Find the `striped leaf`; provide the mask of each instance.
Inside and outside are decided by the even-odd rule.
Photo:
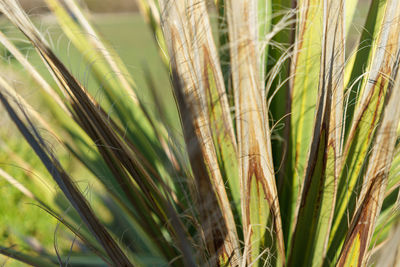
[[[236,141],[234,135],[222,73],[219,65],[218,54],[213,39],[209,20],[206,10],[206,5],[204,1],[196,2],[179,0],[181,1],[160,1],[161,11],[164,15],[161,22],[169,54],[173,61],[175,70],[179,76],[183,87],[184,96],[194,120],[194,126],[200,142],[201,150],[209,172],[211,181],[221,209],[228,235],[220,252],[222,257],[228,259],[232,257],[232,262],[237,262],[239,254],[239,244],[232,210],[224,184],[223,178],[227,179],[235,202],[239,202],[238,178],[236,151]],[[210,241],[214,238],[208,235]],[[193,25],[192,29],[186,25]],[[209,246],[210,251],[214,250]]]
[[[301,198],[289,259],[288,266],[321,266],[325,256],[333,213],[340,165],[342,145],[343,109],[343,84],[344,44],[344,1],[328,1],[323,2],[324,15],[323,26],[321,66],[319,84],[319,95],[313,137],[308,158]]]
[[[400,73],[399,69],[400,59],[400,49],[395,45],[393,52],[395,56],[395,62],[393,72],[390,79],[386,101],[386,107],[381,121],[378,127],[369,162],[363,181],[364,181],[354,215],[339,258],[338,266],[365,266],[367,260],[366,256],[373,233],[374,227],[382,205],[388,180],[388,175],[393,157],[395,144],[397,136],[396,132],[398,124],[400,120],[400,105],[398,105],[400,98]],[[397,15],[400,11],[400,4],[396,1],[388,1],[388,7],[391,7],[386,11],[386,15],[393,23],[393,19],[398,19]],[[391,35],[392,41],[400,45],[400,35]],[[397,26],[400,21],[397,21]]]
[[[388,1],[382,24],[382,30],[374,46],[374,55],[370,67],[369,75],[365,78],[359,99],[344,150],[341,174],[338,187],[337,199],[334,218],[330,240],[330,244],[333,249],[329,252],[331,260],[337,252],[333,247],[337,247],[341,243],[347,230],[348,220],[353,216],[356,200],[360,187],[364,182],[362,177],[367,154],[375,133],[384,105],[385,96],[390,83],[390,76],[394,70],[398,60],[392,56],[397,53],[400,46],[398,41],[400,30],[400,23],[393,21],[395,14],[399,7],[396,1]]]
[[[246,241],[244,250],[247,264],[255,263],[261,258],[265,258],[276,249],[277,261],[283,263],[285,259],[281,220],[271,151],[270,136],[266,106],[263,96],[265,96],[263,86],[260,82],[259,74],[260,54],[258,39],[258,26],[256,13],[257,1],[250,1],[246,0],[236,1],[226,1],[226,10],[229,34],[231,66],[235,104],[241,186],[243,234]],[[274,233],[269,237],[268,229]]]
[[[312,138],[314,121],[315,109],[318,97],[318,90],[321,56],[321,38],[323,30],[322,23],[314,23],[314,21],[322,21],[323,9],[321,1],[307,0],[298,1],[298,15],[297,19],[295,44],[291,70],[291,104],[291,125],[290,148],[292,173],[285,185],[281,196],[287,199],[285,217],[289,239],[290,240],[291,233],[296,222],[295,211],[296,213],[296,203],[299,203],[299,199],[301,190],[301,185],[304,180],[304,173],[309,149]]]
[[[373,43],[379,35],[379,31],[384,11],[385,11],[386,1],[372,1],[369,7],[368,15],[367,16],[364,27],[359,40],[359,44],[356,50],[350,56],[345,67],[345,83],[347,87],[346,96],[346,108],[345,113],[346,117],[345,121],[346,125],[346,129],[345,136],[347,136],[352,122],[355,108],[363,82],[363,78],[372,58],[373,50]]]

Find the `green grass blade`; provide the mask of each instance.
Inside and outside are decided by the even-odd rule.
[[[288,263],[289,266],[322,266],[326,251],[335,202],[337,183],[339,174],[342,145],[343,109],[343,85],[344,43],[344,1],[324,1],[324,18],[323,22],[324,28],[322,42],[321,71],[319,82],[319,96],[316,115],[313,138],[306,170],[301,199],[297,216],[297,222],[292,241],[292,245]]]
[[[400,184],[400,151],[398,145],[396,148],[396,152],[394,157],[389,175],[388,189],[386,194],[389,194],[396,190],[395,189],[399,188]]]
[[[287,0],[274,1],[272,4],[272,30],[278,26],[279,30],[272,40],[269,49],[269,57],[266,63],[268,81],[266,87],[271,124],[271,134],[272,150],[275,169],[280,204],[282,217],[282,225],[285,242],[285,246],[289,247],[288,240],[292,221],[291,220],[293,209],[291,198],[292,174],[293,170],[291,164],[291,154],[292,150],[290,146],[291,109],[290,75],[291,71],[291,55],[293,52],[293,45],[295,33],[296,13],[293,7],[295,1]],[[279,26],[282,23],[283,27]]]
[[[347,234],[338,262],[338,266],[365,266],[367,258],[365,257],[373,234],[374,227],[382,205],[388,181],[388,175],[393,157],[395,144],[397,136],[396,133],[397,127],[400,120],[400,105],[398,105],[400,98],[400,50],[399,46],[400,42],[400,35],[397,34],[390,40],[398,45],[393,48],[396,62],[394,66],[388,91],[386,102],[386,107],[381,122],[378,127],[376,138],[373,145],[368,167],[364,177],[364,183],[361,190],[357,204],[356,212],[351,222],[350,228]],[[395,19],[398,33],[400,32],[400,22],[397,16],[400,11],[400,3],[396,1],[388,1],[388,9],[386,13],[386,18],[393,22]]]
[[[112,49],[112,48],[106,45],[104,40],[100,37],[86,18],[81,10],[74,0],[65,0],[63,5],[59,0],[46,0],[49,7],[56,16],[63,30],[81,53],[92,59],[95,58],[101,62],[93,64],[99,64],[99,73],[114,73],[117,78],[115,82],[119,84],[126,94],[126,97],[132,98],[133,102],[137,104],[137,99],[132,87],[136,85],[133,80],[122,61]],[[73,15],[76,20],[71,17]],[[90,39],[86,36],[89,35]]]
[[[159,139],[153,129],[152,124],[146,117],[135,94],[136,86],[132,78],[121,60],[117,55],[99,36],[94,29],[86,19],[81,11],[73,0],[66,1],[67,9],[57,0],[47,0],[48,6],[56,16],[62,29],[85,59],[91,66],[91,70],[97,80],[102,87],[110,105],[115,109],[117,115],[114,119],[125,128],[130,139],[140,150],[147,159],[158,170],[163,173],[167,173],[164,168],[163,162],[168,161],[165,151],[154,142]],[[78,23],[72,18],[68,11],[76,16]],[[157,124],[160,132],[164,132],[162,125]],[[104,73],[116,75],[116,78],[111,78]]]
[[[349,58],[345,68],[345,83],[347,88],[346,95],[346,102],[348,103],[346,106],[346,131],[345,136],[347,136],[349,131],[357,101],[362,86],[363,80],[361,76],[364,75],[370,63],[373,51],[373,43],[379,34],[379,27],[381,24],[386,1],[372,1],[368,13],[363,30],[360,37],[359,44],[356,51]]]
[[[232,132],[226,131],[229,129],[233,129],[231,118],[229,113],[227,114],[228,109],[223,109],[220,102],[221,96],[217,89],[217,83],[214,77],[216,77],[211,66],[211,59],[207,59],[208,55],[206,55],[204,70],[207,82],[206,85],[206,89],[208,96],[210,123],[218,160],[223,180],[228,182],[230,198],[233,202],[233,206],[239,214],[241,209],[240,204],[240,187],[238,162],[236,138]],[[222,118],[228,119],[229,120],[220,119]]]
[[[322,24],[313,21],[322,21],[322,5],[321,1],[307,0],[303,0],[298,3],[299,12],[297,20],[295,44],[294,53],[291,70],[291,77],[293,77],[291,84],[291,135],[290,139],[291,155],[291,176],[286,183],[282,195],[285,199],[287,208],[285,213],[286,227],[290,240],[291,233],[296,220],[295,216],[296,208],[300,194],[301,187],[304,177],[304,172],[311,140],[314,121],[315,109],[318,96],[318,80],[320,68],[321,46],[321,39],[317,37],[322,36]]]
[[[261,96],[265,96],[264,87],[259,78],[260,48],[257,19],[251,16],[256,14],[257,1],[226,1],[226,10],[229,34],[231,66],[236,113],[236,121],[241,184],[243,235],[246,241],[245,246],[247,264],[256,264],[269,255],[262,253],[266,250],[276,250],[275,260],[280,264],[284,264],[285,256],[280,211],[277,194],[271,150],[270,135],[265,101]],[[269,239],[267,228],[274,232],[273,238]]]
[[[139,161],[143,157],[134,145],[130,143],[123,138],[123,133],[119,127],[112,121],[98,104],[69,72],[49,48],[38,32],[20,10],[15,5],[8,6],[2,5],[1,7],[5,9],[7,14],[11,19],[31,41],[42,57],[49,70],[53,75],[55,79],[68,97],[74,112],[74,118],[77,122],[86,132],[91,137],[92,141],[100,144],[98,148],[102,156],[112,171],[116,179],[120,179],[119,181],[136,210],[142,213],[140,219],[143,219],[141,226],[148,230],[148,234],[155,235],[159,241],[157,244],[168,259],[175,258],[178,252],[172,247],[168,243],[164,236],[157,220],[153,216],[148,216],[149,212],[153,212],[167,229],[174,239],[179,231],[180,224],[173,221],[169,217],[177,218],[175,211],[171,206],[169,199],[162,193],[171,191],[161,179],[156,172],[149,173],[144,161]],[[163,190],[158,189],[158,184]],[[17,14],[23,14],[19,18]]]
[[[44,259],[44,257],[39,255],[34,256],[19,252],[19,251],[12,249],[14,248],[9,248],[0,246],[0,254],[2,254],[8,257],[10,257],[26,264],[37,267],[52,267],[59,266],[59,265],[47,259]]]
[[[382,24],[382,30],[378,39],[374,45],[374,56],[370,66],[370,70],[369,75],[365,79],[361,93],[360,99],[357,105],[355,114],[344,150],[341,175],[339,181],[337,199],[331,236],[329,241],[332,248],[329,253],[331,260],[337,252],[333,248],[338,247],[341,243],[347,230],[348,221],[353,215],[357,193],[356,184],[362,185],[363,166],[373,139],[375,129],[378,124],[384,104],[384,101],[387,89],[391,82],[389,78],[395,67],[396,61],[393,57],[399,47],[398,39],[400,35],[398,22],[394,23],[389,10],[396,10],[396,3],[392,2],[387,2],[385,14]],[[392,26],[388,26],[389,20]]]
[[[266,65],[268,57],[269,41],[267,38],[269,33],[271,29],[272,17],[272,1],[270,0],[264,1],[266,0],[259,0],[257,5],[258,19],[257,19],[259,27],[258,34],[261,53],[260,51],[260,68],[259,66],[260,74],[260,80],[261,84],[264,84],[266,79],[265,74],[266,76]],[[266,93],[264,89],[263,94],[263,99],[266,99],[265,95]]]
[[[162,30],[161,23],[161,16],[159,8],[158,1],[152,0],[139,0],[138,3],[140,11],[143,16],[153,32],[153,36],[158,44],[159,48],[159,52],[160,56],[164,63],[167,68],[169,67],[169,56],[166,51],[167,51],[166,43],[164,37]]]
[[[35,151],[47,169],[76,210],[78,211],[82,219],[103,247],[114,263],[128,266],[132,266],[132,265],[121,249],[107,231],[94,214],[91,208],[84,197],[76,187],[69,176],[67,175],[53,155],[48,151],[40,137],[34,129],[32,133],[22,121],[19,116],[10,105],[8,101],[0,89],[0,99],[12,119],[25,138]],[[4,2],[0,2],[2,8],[4,8]],[[31,123],[28,119],[28,124],[32,127]]]
[[[28,72],[32,78],[36,81],[39,86],[40,84],[40,88],[49,95],[66,113],[70,113],[67,108],[57,92],[53,89],[34,67],[27,59],[9,39],[0,31],[0,41],[8,51],[12,53],[12,54]]]

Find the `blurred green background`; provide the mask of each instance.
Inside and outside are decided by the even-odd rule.
[[[137,5],[135,0],[77,0],[80,4],[87,7],[90,11],[98,13],[99,12],[104,13],[127,12],[133,12],[137,11]],[[20,0],[21,5],[30,13],[39,13],[46,12],[47,10],[46,6],[42,0]]]
[[[90,17],[101,35],[108,41],[121,57],[132,74],[139,88],[138,96],[146,101],[149,97],[144,70],[151,68],[151,74],[159,93],[167,100],[171,97],[167,75],[160,59],[151,33],[139,13],[95,14]],[[26,247],[36,246],[40,250],[38,243],[43,244],[45,250],[53,250],[55,245],[61,250],[70,248],[73,241],[62,226],[58,225],[57,221],[8,183],[0,177],[0,246],[9,247],[17,245],[19,249]],[[73,47],[57,25],[55,18],[43,13],[32,16],[34,21],[46,36],[56,53],[70,70],[93,94],[100,102],[102,97],[101,90],[92,77],[88,76],[88,65]],[[0,29],[12,37],[16,44],[49,82],[51,78],[39,57],[29,44],[23,39],[21,34],[3,18],[0,18]],[[21,140],[21,136],[15,131],[0,107],[0,122],[2,130],[0,130],[0,142],[6,138],[8,143],[12,144],[10,148],[28,155],[32,154],[30,164],[36,167],[42,164]],[[2,150],[0,145],[0,167],[6,170],[12,175],[29,187],[33,180],[26,176],[17,160],[13,159],[7,151]],[[77,180],[82,182],[82,188],[93,186],[87,180],[86,174],[82,167],[69,162],[68,155],[64,155],[64,166]],[[21,70],[21,66],[4,49],[0,48],[4,69],[13,75],[12,68]],[[32,104],[41,105],[34,101],[38,93],[37,86],[32,84],[32,87],[20,85],[22,95]],[[21,263],[0,256],[0,266],[21,266]],[[19,86],[17,81],[19,77],[15,77],[15,85]],[[90,1],[99,3],[103,1]],[[25,8],[30,9],[29,4]],[[151,105],[150,99],[147,104]],[[100,215],[105,218],[106,214]],[[47,173],[43,169],[43,174]]]

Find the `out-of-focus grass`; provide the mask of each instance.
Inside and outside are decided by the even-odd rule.
[[[172,101],[168,78],[159,57],[150,32],[140,16],[135,14],[119,14],[115,15],[103,15],[94,17],[93,20],[101,34],[105,37],[120,55],[128,67],[140,89],[136,94],[143,99],[149,98],[143,66],[150,68],[156,87],[162,90],[158,92],[166,102]],[[54,245],[54,234],[57,228],[57,245],[65,249],[73,242],[66,237],[61,226],[57,226],[57,221],[40,208],[32,204],[32,201],[2,179],[0,179],[0,193],[2,201],[0,203],[0,243],[4,246],[12,246],[17,243],[22,245],[24,237],[35,237],[47,249],[52,250]],[[55,18],[47,17],[38,17],[36,21],[40,27],[48,32],[48,39],[55,50],[62,60],[71,71],[95,95],[98,100],[102,98],[101,90],[92,77],[88,76],[88,66],[62,33],[61,29],[56,24]],[[39,57],[31,47],[18,39],[22,37],[17,30],[11,27],[7,22],[0,20],[0,27],[8,33],[15,34],[18,46],[24,48],[24,52],[38,70],[49,81],[53,81]],[[22,177],[23,173],[18,166],[6,166],[3,162],[10,162],[5,157],[8,153],[0,153],[0,167],[6,169],[16,177]],[[13,143],[13,150],[18,151],[21,140],[19,135],[6,135],[8,143]],[[72,164],[69,169],[78,179],[86,174],[81,167]],[[32,84],[32,87],[21,94],[30,98],[35,98],[35,94],[39,94],[36,85]],[[22,264],[0,256],[0,267],[6,262],[6,266],[18,266]],[[32,162],[28,162],[36,168],[41,164],[30,149],[25,152],[32,154]],[[0,51],[0,55],[10,62],[15,62],[9,55]],[[14,68],[22,68],[15,63]],[[0,117],[5,112],[0,109]],[[166,116],[174,116],[172,111]],[[68,165],[68,158],[64,161]],[[25,184],[29,184],[28,177]],[[27,242],[34,242],[32,239]],[[154,110],[150,106],[149,110]]]
[[[164,99],[170,100],[171,94],[166,86],[169,86],[168,78],[159,56],[152,36],[147,26],[140,15],[136,14],[117,14],[113,15],[95,15],[92,20],[102,36],[114,47],[128,68],[140,89],[137,93],[138,97],[146,99],[148,96],[145,76],[143,71],[144,67],[150,68],[155,82],[156,88],[165,88],[162,93]],[[66,36],[63,35],[61,30],[56,23],[55,18],[44,16],[33,20],[38,24],[40,29],[47,33],[48,39],[60,58],[77,78],[92,92],[100,92],[98,86],[93,78],[88,76],[88,68],[91,68],[76,51]],[[19,46],[26,47],[25,53],[33,64],[47,80],[54,83],[51,78],[49,73],[38,56],[30,45],[26,45],[20,42]],[[15,33],[15,38],[22,38],[21,33],[16,29],[9,25],[9,21],[0,20],[0,28],[7,31],[7,35],[9,36]],[[93,94],[100,98],[101,94]],[[112,77],[112,73],[110,73],[110,80]]]

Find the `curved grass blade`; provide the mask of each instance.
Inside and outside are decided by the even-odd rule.
[[[35,68],[9,39],[0,31],[0,41],[8,51],[12,53],[12,54],[28,72],[35,81],[40,85],[40,89],[44,90],[67,114],[71,116],[68,109],[60,97],[55,91],[40,74]]]
[[[122,203],[124,204],[130,199],[123,199],[124,191],[120,189],[121,187],[120,183],[115,183],[115,180],[110,179],[111,173],[103,170],[106,163],[102,160],[101,165],[93,166],[93,163],[87,159],[93,158],[93,155],[99,155],[94,150],[93,145],[83,134],[82,130],[80,130],[65,117],[65,113],[63,111],[59,121],[67,131],[76,141],[80,139],[84,146],[82,149],[82,144],[76,145],[80,142],[75,142],[74,145],[78,147],[80,154],[77,154],[77,150],[73,149],[67,142],[63,142],[69,150],[81,159],[84,164],[88,166],[91,171],[102,181],[107,188],[111,188],[112,195]],[[29,110],[30,113],[44,128],[61,142],[61,138],[56,134],[44,119],[21,97],[15,92],[7,82],[0,77],[0,83],[8,94],[18,99],[19,105],[21,105],[24,110]],[[31,74],[39,84],[44,86],[43,89],[52,96],[51,92],[52,88],[48,84],[36,71],[30,64],[12,45],[6,38],[0,40],[5,44],[7,48],[10,48],[13,53],[22,64],[27,67]],[[67,109],[67,115],[72,116],[72,115],[64,105],[62,109]],[[59,114],[58,110],[52,110],[56,116]],[[94,164],[97,160],[93,160]],[[82,156],[83,153],[86,156]]]
[[[173,227],[180,227],[180,224],[173,224],[174,220],[171,221],[170,216],[177,218],[176,214],[170,214],[176,210],[171,207],[171,202],[158,187],[157,183],[167,192],[171,191],[161,178],[153,173],[149,174],[145,166],[140,163],[140,156],[137,149],[124,139],[119,128],[70,73],[49,48],[47,44],[25,15],[14,2],[6,1],[9,5],[2,1],[0,6],[10,18],[30,40],[38,51],[59,85],[68,97],[74,112],[74,118],[95,143],[101,144],[98,147],[100,153],[112,171],[115,177],[121,184],[123,189],[138,213],[143,214],[137,218],[142,221],[141,225],[151,236],[155,235],[158,240],[157,244],[169,260],[178,256],[179,252],[169,245],[158,223],[153,216],[148,216],[150,212],[156,215],[174,238],[181,230]]]
[[[328,252],[328,256],[332,261],[337,253],[337,249],[343,241],[346,232],[348,228],[348,222],[353,216],[356,200],[360,187],[363,183],[363,174],[370,146],[384,106],[384,101],[387,90],[391,82],[390,77],[395,68],[398,59],[394,57],[400,47],[398,39],[400,36],[400,23],[395,18],[396,13],[400,7],[396,1],[388,1],[382,23],[382,30],[377,41],[374,44],[374,55],[370,65],[369,75],[365,79],[359,100],[344,149],[341,174],[339,181],[336,205],[331,235],[329,243],[332,250]]]
[[[113,117],[126,131],[130,139],[152,165],[155,169],[164,174],[168,173],[164,167],[164,162],[168,161],[166,154],[162,147],[158,146],[155,141],[159,138],[154,131],[151,122],[147,119],[135,93],[137,89],[133,79],[130,75],[122,61],[118,56],[116,52],[102,40],[95,30],[88,21],[74,0],[67,0],[64,5],[58,0],[46,0],[49,7],[56,16],[60,25],[64,32],[69,38],[88,63],[90,63],[92,72],[101,85],[110,105],[116,110],[117,117]],[[165,130],[163,125],[157,123],[157,128],[165,135]],[[104,73],[116,76],[111,78]],[[75,21],[70,14],[73,14],[77,20]]]
[[[221,257],[228,259],[232,256],[232,261],[236,262],[240,254],[235,222],[232,212],[232,208],[226,191],[223,178],[227,180],[231,190],[233,199],[236,205],[239,201],[238,171],[236,165],[237,158],[236,153],[236,142],[225,89],[216,49],[213,39],[205,1],[182,1],[160,1],[161,15],[161,22],[170,58],[174,63],[175,70],[182,83],[184,96],[191,113],[193,114],[194,126],[198,135],[202,153],[208,169],[213,187],[217,195],[218,203],[222,211],[224,223],[228,229],[224,247]]]
[[[115,265],[132,266],[132,265],[121,249],[100,222],[93,212],[86,200],[68,175],[63,169],[59,163],[44,144],[42,139],[34,129],[30,130],[11,106],[2,91],[0,89],[0,99],[11,118],[37,155],[41,160],[60,188],[73,206],[78,212],[84,222],[98,241],[103,247]],[[31,122],[28,119],[28,125],[32,126]]]
[[[373,145],[368,167],[364,177],[364,181],[357,204],[356,211],[353,218],[340,255],[337,266],[365,266],[367,260],[366,256],[373,233],[373,232],[382,204],[388,180],[388,175],[393,157],[395,144],[397,136],[396,132],[398,124],[400,121],[400,105],[398,105],[400,98],[400,49],[397,45],[393,51],[396,62],[393,69],[393,73],[390,79],[389,83],[385,110],[377,131],[375,140]],[[392,22],[400,11],[400,4],[396,1],[388,1],[390,9],[386,11]],[[392,41],[400,45],[400,35],[394,35]],[[395,24],[399,25],[399,21]]]
[[[71,147],[68,141],[63,141],[64,145],[79,159],[85,164],[92,173],[102,181],[105,186],[109,191],[116,201],[122,205],[127,210],[129,199],[124,198],[124,191],[120,189],[120,184],[113,179],[109,179],[112,177],[112,173],[105,167],[106,163],[104,161],[98,162],[100,161],[98,153],[94,151],[93,144],[83,135],[82,131],[75,131],[79,129],[66,120],[64,112],[60,118],[64,129],[68,131],[73,138],[75,147],[78,147],[79,151],[78,151]],[[47,132],[51,133],[57,140],[61,142],[61,137],[57,135],[40,115],[21,97],[14,91],[9,84],[0,77],[0,83],[8,94],[19,100],[18,101],[19,105],[33,116]],[[26,163],[19,160],[18,163],[26,169],[32,169],[32,167],[27,165]],[[137,223],[134,229],[139,231],[140,227]],[[160,253],[153,250],[152,254],[155,255]],[[77,140],[81,140],[82,144],[78,145]],[[127,211],[125,215],[133,213],[131,211]],[[44,187],[40,182],[38,187]],[[49,193],[45,190],[47,196],[50,197]],[[85,240],[88,245],[87,239],[80,239]],[[128,231],[125,236],[130,234]],[[45,206],[42,202],[41,206]],[[142,234],[139,238],[143,238]],[[92,158],[96,158],[95,159],[91,161]],[[3,146],[2,149],[6,149]],[[128,219],[132,220],[132,217]]]
[[[337,184],[340,172],[342,147],[343,107],[343,95],[344,81],[343,77],[344,53],[344,1],[326,0],[322,2],[324,15],[323,26],[321,66],[319,84],[319,95],[313,137],[308,158],[301,198],[297,218],[297,222],[292,240],[292,245],[288,262],[288,266],[322,266],[326,251],[335,203]]]
[[[203,259],[207,264],[215,265],[219,265],[234,256],[234,260],[231,264],[236,264],[236,260],[235,251],[230,247],[231,243],[226,244],[225,238],[229,241],[228,230],[225,224],[225,221],[217,199],[217,194],[209,176],[209,172],[206,165],[206,161],[203,157],[202,148],[196,132],[193,115],[187,105],[184,94],[184,88],[177,74],[174,70],[175,65],[173,63],[172,68],[172,79],[176,97],[179,108],[184,131],[185,140],[194,177],[196,182],[199,206],[198,207],[202,225],[202,229],[204,236],[204,241],[208,250],[209,255],[203,255],[207,258]],[[230,249],[226,251],[223,250]]]
[[[14,248],[4,247],[0,246],[0,254],[14,259],[32,266],[39,267],[55,267],[59,265],[55,263],[40,256],[34,256],[19,252],[19,251],[12,249]]]
[[[363,79],[360,78],[366,71],[370,63],[373,51],[373,43],[379,35],[379,25],[381,25],[386,2],[387,1],[372,1],[369,7],[368,13],[363,30],[361,34],[357,49],[349,58],[345,68],[345,82],[347,89],[346,93],[347,103],[345,112],[346,116],[345,122],[346,124],[345,131],[345,136],[347,136],[351,125],[356,105],[361,88],[363,84]]]
[[[290,87],[291,92],[290,99],[291,104],[290,133],[290,150],[291,160],[290,164],[292,169],[282,192],[282,196],[285,200],[285,223],[288,236],[289,244],[296,220],[295,214],[301,193],[301,185],[304,179],[304,174],[311,141],[314,122],[315,108],[318,96],[318,83],[320,70],[321,54],[321,38],[323,29],[321,23],[314,23],[314,21],[322,21],[322,15],[323,9],[321,1],[309,0],[302,0],[297,3],[299,13],[297,18],[296,33],[290,77],[292,77]]]
[[[275,180],[271,149],[269,125],[266,108],[265,94],[263,84],[260,83],[260,58],[258,28],[256,13],[257,1],[250,1],[246,0],[234,1],[225,1],[229,34],[231,66],[235,106],[241,186],[243,235],[248,241],[243,249],[249,253],[244,256],[248,264],[258,264],[269,254],[273,254],[278,265],[284,264],[285,254],[280,211]],[[270,238],[268,230],[273,233]]]

